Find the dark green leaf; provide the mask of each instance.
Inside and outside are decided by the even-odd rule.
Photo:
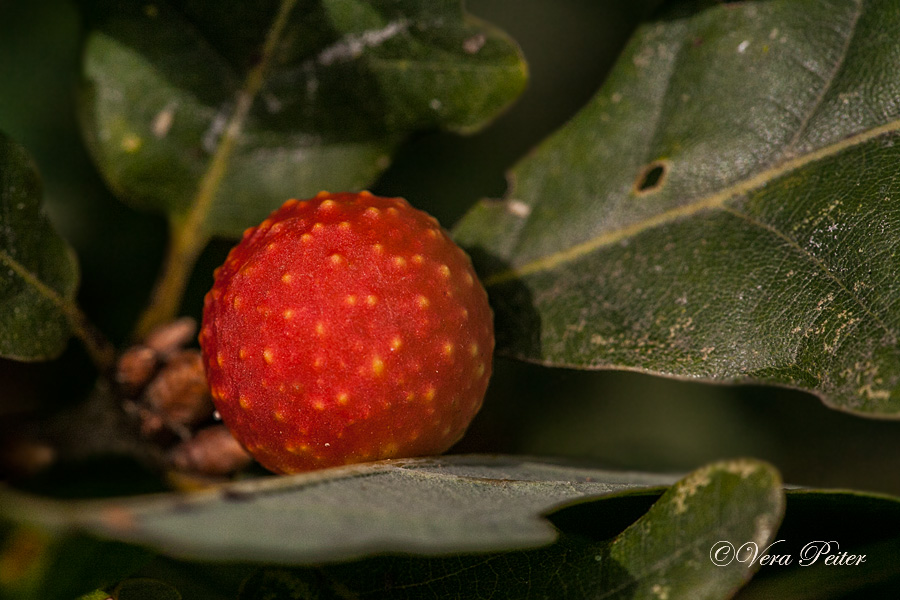
[[[169,213],[179,219],[192,210],[206,233],[233,235],[254,224],[289,197],[310,196],[322,189],[341,190],[365,187],[389,164],[391,151],[412,130],[439,127],[468,132],[484,125],[517,96],[525,84],[525,64],[515,45],[502,33],[463,14],[458,0],[296,0],[238,3],[224,10],[218,2],[200,1],[125,3],[92,1],[92,26],[85,49],[83,115],[86,133],[101,171],[120,196],[135,205]]]
[[[145,551],[132,545],[98,539],[78,533],[62,536],[56,535],[51,531],[26,525],[5,529],[0,537],[0,598],[15,600],[68,600],[97,589],[111,587],[116,581],[132,572],[150,557]],[[88,595],[91,600],[95,597]]]
[[[580,600],[600,598],[646,599],[675,598],[708,599],[728,598],[759,568],[737,563],[717,568],[709,558],[710,548],[720,539],[739,539],[767,546],[780,523],[785,504],[779,476],[771,467],[751,460],[715,464],[696,471],[671,487],[646,514],[612,540],[597,540],[566,533],[554,544],[543,549],[486,555],[466,555],[449,558],[413,559],[378,558],[311,571],[278,569],[262,571],[246,583],[240,600],[331,598],[435,599],[440,598],[554,598]],[[601,508],[611,501],[603,500],[596,503]]]
[[[72,333],[67,316],[71,311],[78,282],[78,266],[73,251],[55,231],[41,209],[41,189],[37,170],[25,151],[0,132],[0,356],[25,361],[46,360],[61,353]]]
[[[575,468],[501,457],[447,457],[376,463],[231,484],[205,493],[75,503],[45,500],[8,491],[0,496],[0,513],[12,519],[54,528],[74,527],[94,535],[144,545],[168,555],[205,560],[255,561],[298,564],[344,559],[385,551],[433,554],[532,547],[550,543],[557,537],[554,527],[539,515],[566,501],[634,489],[642,489],[671,483],[672,477],[635,473],[617,473]]]
[[[900,82],[896,50],[900,19],[897,4],[888,0],[828,1],[771,0],[763,2],[684,4],[639,29],[602,89],[578,116],[513,171],[513,186],[505,202],[485,202],[472,211],[457,230],[458,240],[471,249],[497,310],[498,343],[506,353],[547,364],[586,368],[621,368],[723,382],[764,382],[808,389],[836,408],[872,415],[900,416],[900,288],[895,284],[900,268],[900,214],[894,208],[900,198],[900,182],[897,178]]]

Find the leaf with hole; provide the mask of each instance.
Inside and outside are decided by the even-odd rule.
[[[900,86],[895,41],[900,33],[900,13],[893,2],[882,0],[839,2],[776,0],[738,3],[683,3],[640,27],[599,92],[574,119],[513,170],[511,191],[503,202],[482,202],[460,223],[455,236],[474,255],[495,307],[500,351],[543,364],[583,368],[620,368],[716,382],[758,382],[808,389],[833,407],[871,416],[900,417],[900,250],[900,182],[895,175],[900,150]]]
[[[79,277],[77,261],[72,250],[57,233],[41,210],[42,189],[36,167],[24,149],[0,132],[0,356],[25,361],[47,360],[61,354],[72,334],[70,318],[79,319],[73,304]]]

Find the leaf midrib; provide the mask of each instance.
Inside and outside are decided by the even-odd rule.
[[[701,212],[723,208],[728,201],[762,188],[781,177],[815,162],[831,157],[884,135],[900,131],[900,120],[895,120],[882,125],[856,134],[808,153],[785,160],[752,176],[692,202],[684,204],[620,228],[604,232],[583,242],[489,276],[483,281],[486,287],[496,286],[557,267],[576,260],[598,249],[613,245],[651,229],[675,222]]]

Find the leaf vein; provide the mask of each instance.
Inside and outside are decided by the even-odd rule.
[[[831,71],[823,81],[822,89],[792,138],[785,148],[785,154],[790,155],[824,101],[844,63],[849,52],[863,9],[863,0],[856,0],[856,12],[854,13],[840,54]]]
[[[895,120],[848,137],[805,154],[786,159],[756,174],[711,194],[616,229],[607,231],[585,241],[509,269],[495,273],[484,280],[486,286],[491,287],[551,269],[575,260],[601,248],[615,244],[650,229],[666,225],[705,211],[723,208],[728,201],[763,187],[780,177],[818,161],[863,144],[884,135],[900,131],[900,120]]]

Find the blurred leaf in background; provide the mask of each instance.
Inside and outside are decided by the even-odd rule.
[[[59,356],[71,335],[72,325],[80,325],[73,301],[78,283],[78,269],[73,251],[57,233],[41,210],[42,191],[38,174],[32,161],[24,149],[0,132],[0,356],[23,361],[45,360]]]

